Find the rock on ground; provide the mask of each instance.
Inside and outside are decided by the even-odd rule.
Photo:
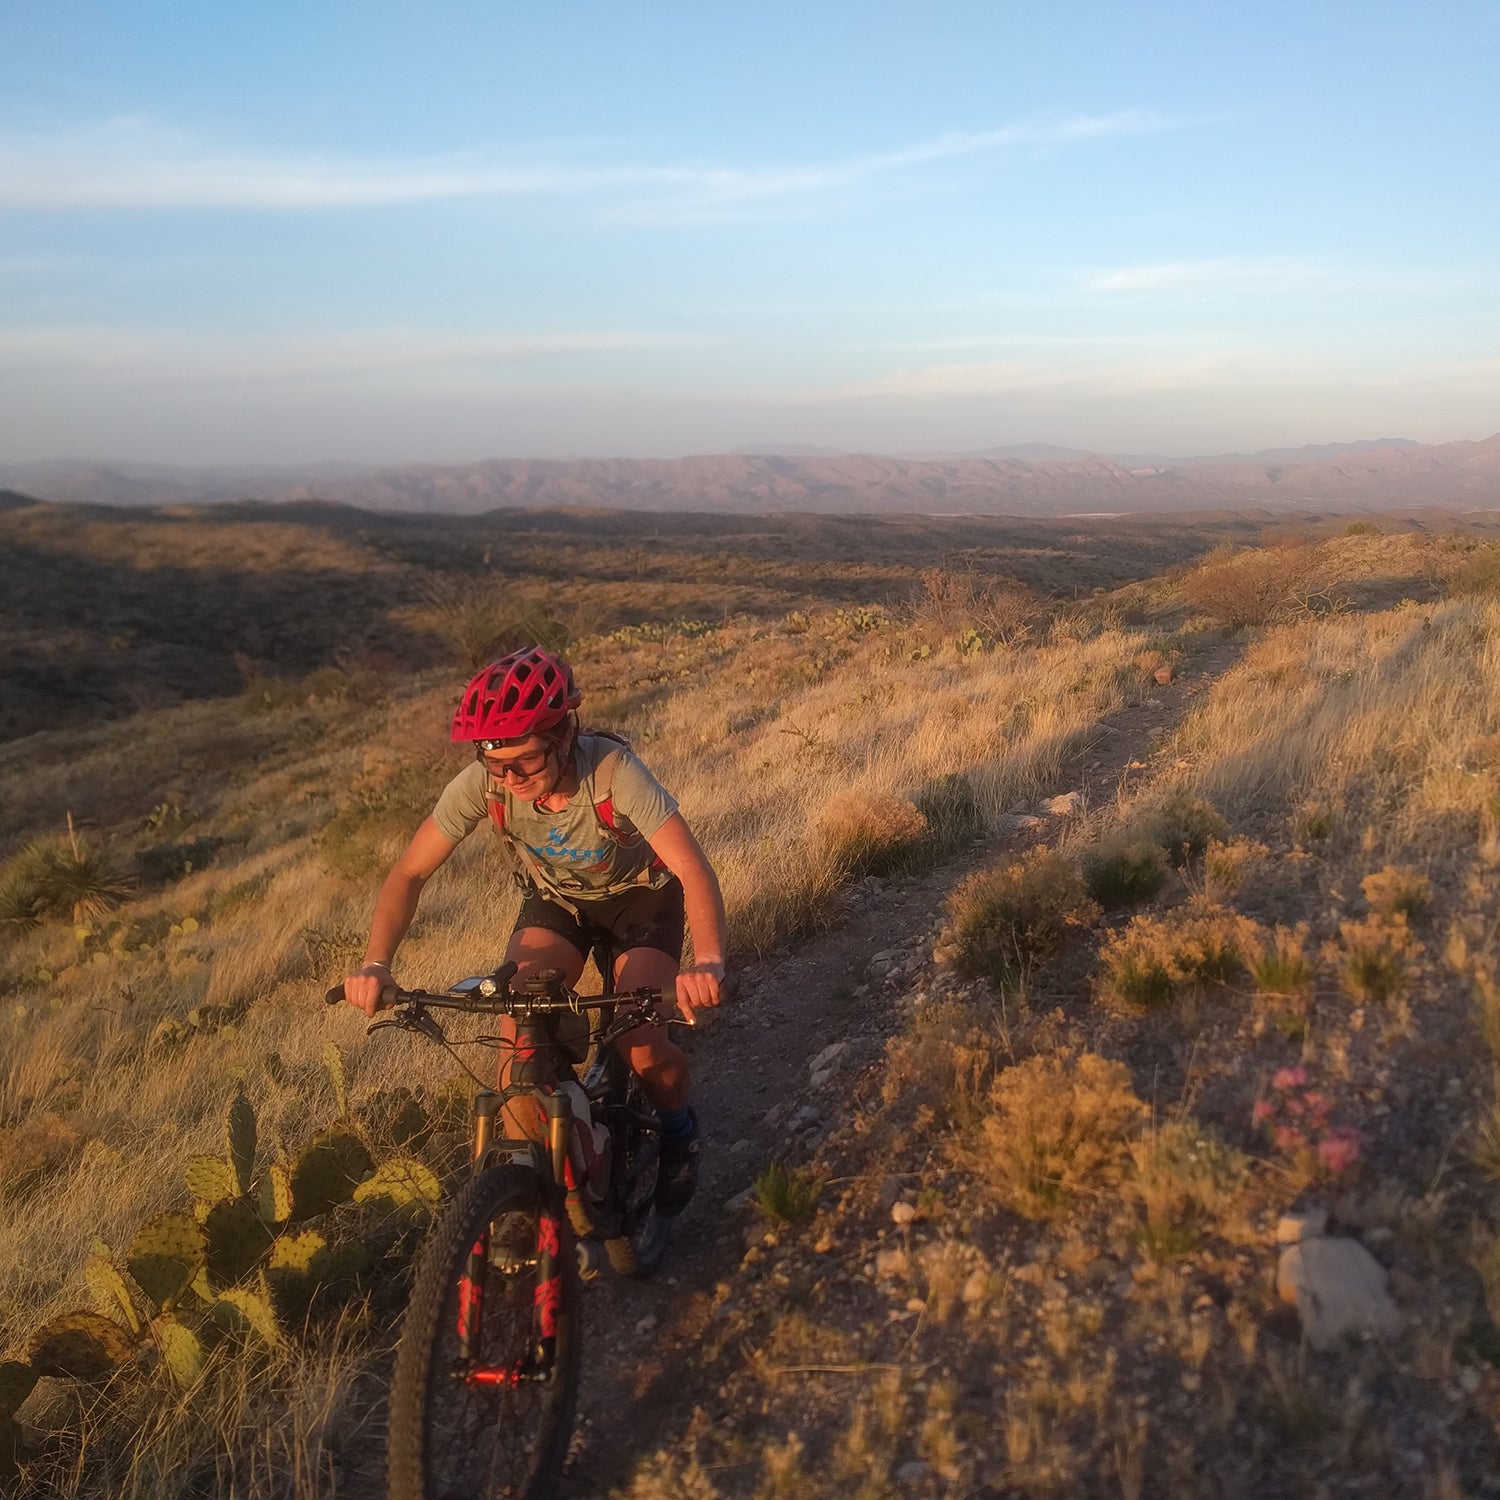
[[[1387,1290],[1385,1271],[1363,1246],[1353,1239],[1316,1237],[1286,1246],[1281,1255],[1278,1270],[1278,1290],[1283,1300],[1296,1305],[1309,1343],[1320,1352],[1338,1349],[1352,1336],[1392,1337],[1400,1330],[1401,1317]]]

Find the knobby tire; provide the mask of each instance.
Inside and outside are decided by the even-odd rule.
[[[543,1198],[542,1182],[533,1168],[509,1164],[489,1168],[469,1181],[434,1224],[418,1262],[395,1364],[390,1400],[388,1479],[390,1500],[543,1500],[553,1494],[571,1438],[580,1374],[579,1276],[573,1241],[565,1215],[559,1215],[561,1240],[556,1261],[562,1279],[554,1362],[549,1379],[476,1389],[455,1376],[459,1290],[474,1245],[497,1223],[515,1243],[535,1245]],[[534,1340],[536,1269],[519,1254],[498,1270],[485,1258],[482,1359],[486,1365],[504,1367],[527,1358]]]

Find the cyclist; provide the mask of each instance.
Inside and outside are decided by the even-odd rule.
[[[674,800],[619,737],[579,729],[576,711],[581,699],[568,663],[535,646],[511,653],[481,670],[467,685],[454,716],[451,739],[475,744],[476,761],[451,780],[380,888],[363,965],[344,982],[348,1001],[371,1016],[426,883],[467,835],[487,818],[508,842],[524,871],[522,904],[505,956],[518,965],[517,983],[541,968],[561,969],[569,986],[577,984],[593,944],[609,935],[617,955],[612,981],[619,990],[650,986],[676,996],[678,1008],[690,1023],[697,1009],[718,1005],[724,972],[724,908],[717,877]],[[662,1025],[633,1029],[617,1044],[658,1108],[662,1125],[657,1207],[666,1216],[682,1212],[697,1185],[698,1120],[689,1102],[688,1062]],[[693,931],[694,964],[680,968],[685,925]]]

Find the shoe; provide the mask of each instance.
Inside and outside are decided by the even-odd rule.
[[[700,1147],[699,1130],[696,1114],[691,1112],[691,1126],[689,1132],[674,1138],[661,1138],[655,1206],[662,1217],[675,1217],[686,1208],[696,1191]]]

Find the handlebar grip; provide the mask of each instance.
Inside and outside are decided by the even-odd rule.
[[[397,1004],[400,1000],[401,990],[393,983],[389,983],[381,987],[378,1004],[380,1008],[388,1008]],[[341,983],[327,990],[324,997],[325,1004],[332,1005],[344,1002],[347,998],[344,984]]]

